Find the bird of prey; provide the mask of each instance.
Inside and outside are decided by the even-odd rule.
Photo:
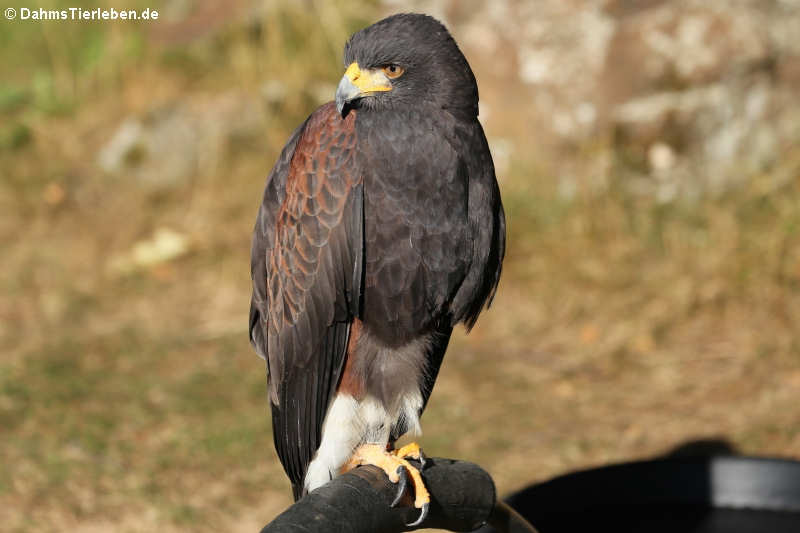
[[[335,93],[335,100],[319,107],[291,136],[268,177],[253,236],[251,263],[253,288],[249,323],[250,339],[258,354],[266,360],[275,446],[297,499],[343,472],[361,464],[376,464],[399,486],[397,504],[410,476],[422,522],[430,499],[419,472],[407,459],[425,460],[415,443],[396,450],[393,444],[406,432],[420,433],[419,418],[430,395],[453,329],[460,322],[470,329],[496,292],[505,246],[505,219],[490,151],[478,117],[478,88],[470,66],[446,28],[434,18],[416,13],[390,16],[352,35],[344,49],[345,72]]]

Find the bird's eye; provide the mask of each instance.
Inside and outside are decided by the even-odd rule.
[[[397,78],[404,73],[404,69],[399,66],[394,64],[390,64],[383,67],[383,71],[388,78],[393,79]]]

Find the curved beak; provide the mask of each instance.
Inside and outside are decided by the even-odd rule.
[[[337,110],[342,117],[346,115],[345,111],[345,106],[360,96],[362,91],[346,76],[343,76],[338,85],[335,96],[335,101]]]
[[[377,92],[392,91],[392,86],[391,82],[381,69],[369,69],[361,70],[357,62],[353,62],[347,68],[337,88],[335,99],[337,109],[342,117],[346,116],[350,103],[360,98],[372,95]]]

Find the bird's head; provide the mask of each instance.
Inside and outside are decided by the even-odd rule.
[[[400,14],[388,17],[354,34],[345,45],[344,55],[345,73],[336,90],[336,106],[343,118],[350,109],[379,110],[408,107],[432,106],[450,111],[455,114],[477,116],[478,90],[474,76],[465,58],[445,27],[431,16],[416,14]]]

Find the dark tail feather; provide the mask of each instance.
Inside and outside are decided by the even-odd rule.
[[[303,483],[292,483],[292,489],[294,500],[295,502],[299,500],[304,494],[304,488]]]

